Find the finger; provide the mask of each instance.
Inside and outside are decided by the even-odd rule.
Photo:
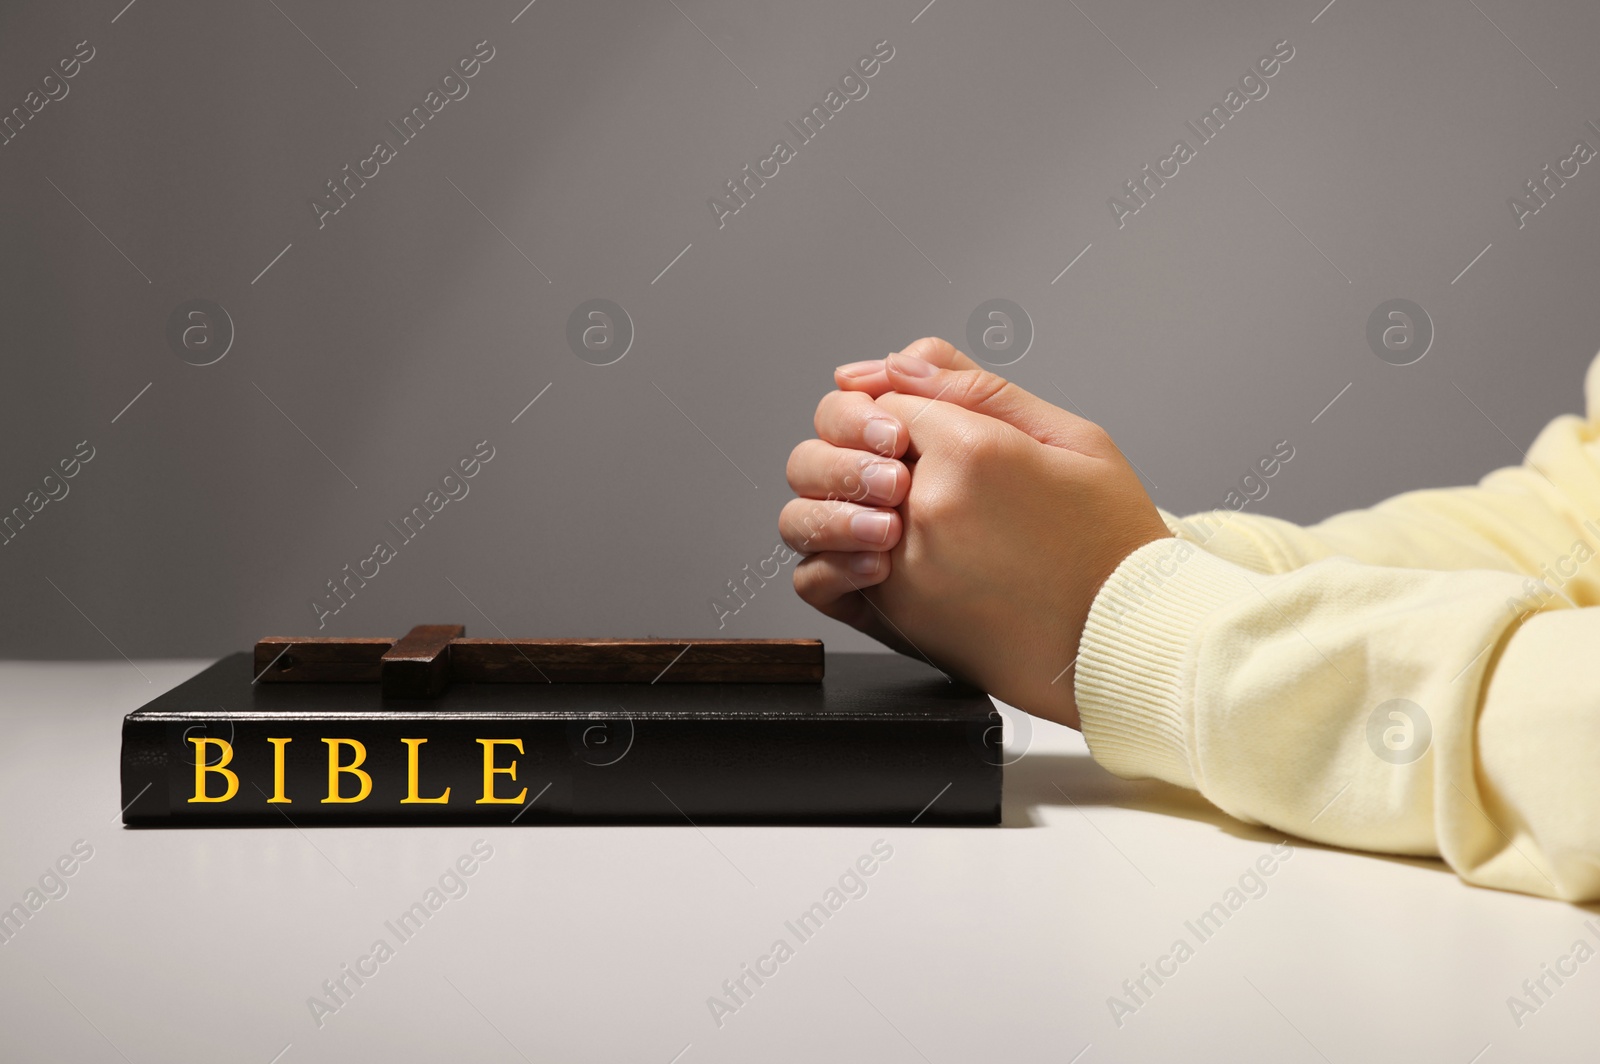
[[[822,612],[837,619],[860,626],[858,615],[872,610],[857,592],[888,579],[891,562],[888,552],[845,553],[827,552],[807,557],[797,565],[794,572],[794,587],[803,601]]]
[[[795,567],[794,584],[802,599],[827,616],[853,627],[903,654],[915,654],[915,649],[894,629],[887,624],[883,615],[863,590],[883,581],[890,574],[891,556],[887,553],[841,555],[829,553],[811,556]],[[853,571],[852,567],[866,568],[874,559],[878,567],[871,573]]]
[[[862,391],[874,397],[894,389],[887,375],[884,358],[842,365],[835,369],[835,383],[841,390]],[[901,353],[912,355],[945,369],[968,370],[980,368],[977,364],[945,340],[935,337],[925,337],[910,344]]]
[[[793,449],[786,469],[789,486],[797,495],[812,499],[844,499],[853,502],[883,506],[897,506],[903,501],[910,482],[910,472],[900,461],[879,457],[871,452],[838,447],[817,439],[807,439]]]
[[[1043,443],[1103,458],[1114,451],[1104,431],[1092,422],[1060,408],[983,368],[946,368],[909,352],[888,356],[885,373],[894,392],[936,399],[975,412],[990,416],[1019,429]]]
[[[885,370],[883,358],[848,363],[834,369],[834,380],[837,387],[842,390],[863,392],[874,397],[890,389]]]
[[[907,425],[909,440],[904,460],[909,463],[918,462],[924,455],[935,455],[959,464],[974,458],[987,447],[1018,444],[1037,446],[1035,442],[1018,429],[996,418],[974,412],[953,404],[892,391],[874,401]]]
[[[876,405],[871,397],[860,392],[834,391],[825,394],[818,405],[814,419],[817,435],[823,440],[836,446],[866,451],[888,458],[898,458],[905,451],[906,435],[902,425],[893,415]]]
[[[836,500],[795,499],[789,501],[780,512],[779,529],[781,537],[791,549],[806,555],[830,551],[887,551],[899,542],[902,526],[899,514],[894,509],[879,509]]]

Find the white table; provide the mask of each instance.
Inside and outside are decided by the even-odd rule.
[[[121,715],[199,670],[205,662],[0,663],[0,905],[15,903],[81,838],[94,852],[0,949],[0,1060],[259,1062],[444,1060],[523,1061],[1053,1061],[1592,1061],[1600,1057],[1600,958],[1583,964],[1517,1027],[1506,1000],[1585,937],[1600,949],[1600,918],[1593,909],[1465,887],[1439,863],[1357,855],[1288,840],[1292,853],[1209,939],[1186,929],[1284,837],[1235,824],[1190,795],[1161,785],[1123,783],[1094,765],[1077,733],[1036,721],[1024,754],[1008,770],[1001,828],[636,828],[124,830],[118,822],[118,749]],[[387,928],[481,839],[493,850],[412,936],[373,960],[374,942],[398,940]],[[881,838],[894,852],[803,942],[787,928]],[[1193,949],[1121,1024],[1107,1002],[1184,938]],[[707,1003],[784,939],[791,950],[718,1026]],[[307,999],[361,964],[370,972],[318,1026]]]

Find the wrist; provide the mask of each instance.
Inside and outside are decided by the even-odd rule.
[[[1251,589],[1244,571],[1181,539],[1165,538],[1143,545],[1121,561],[1094,598],[1080,643],[1074,683],[1081,731],[1098,763],[1124,777],[1152,777],[1193,789],[1199,784],[1192,758],[1192,695],[1194,654],[1206,622],[1216,610]]]

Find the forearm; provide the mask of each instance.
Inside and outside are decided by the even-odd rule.
[[[1600,755],[1600,678],[1586,667],[1600,634],[1600,611],[1559,608],[1527,616],[1516,606],[1523,579],[1486,570],[1445,573],[1364,565],[1341,558],[1319,561],[1282,575],[1259,575],[1180,541],[1153,542],[1128,557],[1096,597],[1082,641],[1075,686],[1084,733],[1097,760],[1122,776],[1153,776],[1196,789],[1228,813],[1318,841],[1386,852],[1440,856],[1470,882],[1570,899],[1600,898],[1600,789],[1592,766]]]

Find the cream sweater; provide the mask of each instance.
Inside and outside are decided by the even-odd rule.
[[[1096,760],[1119,776],[1157,778],[1194,789],[1232,816],[1328,844],[1398,854],[1441,856],[1466,882],[1572,900],[1600,900],[1600,561],[1600,433],[1600,357],[1586,374],[1587,417],[1559,416],[1537,436],[1524,465],[1496,470],[1474,487],[1415,491],[1304,528],[1266,516],[1221,511],[1184,518],[1162,513],[1176,537],[1148,544],[1127,557],[1096,596],[1083,636],[1075,681],[1083,733]]]

